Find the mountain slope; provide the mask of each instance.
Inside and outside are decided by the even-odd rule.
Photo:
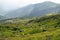
[[[21,20],[23,19],[9,19],[5,20],[6,22],[1,24],[1,21],[0,24],[0,35],[2,39],[3,40],[3,39],[6,40],[4,39],[11,40],[54,40],[52,39],[56,40],[60,40],[60,14],[52,14],[50,15],[46,16],[48,15],[45,16],[33,18],[29,20],[29,17],[27,21],[27,19]],[[3,22],[4,22],[4,21],[3,20]]]
[[[7,18],[5,17],[0,15],[0,20]]]
[[[56,13],[60,12],[60,6],[55,6],[57,7],[46,8],[48,9],[40,10],[41,11],[37,10],[38,11],[35,10],[31,12],[30,16],[40,16],[45,15],[51,13]]]
[[[20,17],[30,14],[30,13],[33,9],[33,5],[28,5],[30,6],[25,7],[15,10],[8,12],[5,16],[9,18],[12,17],[10,18],[14,17],[12,18],[19,17]]]
[[[40,3],[36,4],[32,4],[22,8],[8,12],[5,16],[9,18],[10,18],[14,17],[12,18],[17,17],[30,16],[28,17],[33,16],[39,16],[44,15],[50,13],[52,13],[58,11],[56,12],[60,12],[60,4],[55,3],[47,1],[47,2]]]

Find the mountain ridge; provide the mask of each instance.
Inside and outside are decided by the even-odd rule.
[[[43,15],[54,12],[59,11],[60,11],[59,9],[60,7],[59,8],[60,4],[55,3],[47,1],[46,2],[35,4],[29,5],[19,9],[8,12],[5,16],[8,18],[12,18],[19,17],[30,16],[28,17],[35,16],[39,16]],[[48,12],[48,10],[49,10],[49,11]],[[45,12],[45,13],[44,14],[44,12]]]

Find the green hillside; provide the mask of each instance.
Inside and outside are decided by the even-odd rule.
[[[1,20],[0,23],[0,40],[60,40],[60,14],[53,14],[55,15],[50,15],[46,16],[48,15],[41,17],[30,18],[22,19],[17,18],[15,19],[11,19]]]

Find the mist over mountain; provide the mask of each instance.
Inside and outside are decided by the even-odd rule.
[[[60,12],[60,4],[55,3],[48,1],[45,2],[36,4],[32,4],[18,9],[11,11],[10,11],[5,15],[7,18],[11,18],[20,17],[26,16],[30,17],[35,16],[40,16],[45,15],[51,13],[55,13]]]

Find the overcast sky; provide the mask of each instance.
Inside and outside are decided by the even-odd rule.
[[[60,3],[60,0],[0,0],[0,8],[2,8],[6,10],[14,9],[17,8],[25,6],[31,4],[40,3],[46,1],[50,1],[58,3]]]

